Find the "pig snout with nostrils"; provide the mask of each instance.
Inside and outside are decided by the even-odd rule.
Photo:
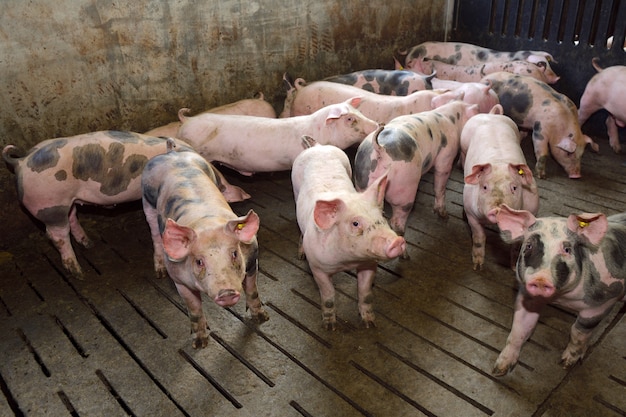
[[[207,161],[193,151],[167,153],[153,158],[146,166],[141,178],[143,208],[150,228],[154,246],[154,267],[158,276],[169,275],[187,306],[193,337],[192,348],[203,348],[208,344],[207,321],[202,308],[202,293],[206,294],[217,304],[223,307],[232,306],[238,302],[243,291],[253,319],[262,322],[267,320],[268,316],[261,303],[257,292],[258,246],[256,235],[259,227],[259,217],[252,209],[244,216],[236,216],[216,186],[214,173]]]
[[[562,366],[567,369],[583,358],[593,331],[608,314],[616,302],[624,299],[626,274],[626,212],[608,217],[601,213],[572,214],[568,217],[549,217],[537,218],[530,212],[523,210],[513,210],[506,206],[502,206],[496,217],[503,239],[508,242],[521,242],[521,251],[517,260],[516,273],[519,286],[519,291],[516,299],[512,327],[504,348],[496,360],[493,373],[498,376],[504,375],[512,370],[518,361],[522,345],[531,335],[538,321],[542,307],[550,302],[578,312],[577,318],[571,329],[569,342],[561,357]]]
[[[372,285],[378,262],[392,259],[401,255],[405,249],[405,240],[390,229],[382,213],[383,202],[387,178],[382,176],[362,193],[357,192],[352,184],[350,163],[346,154],[338,148],[330,145],[315,145],[303,151],[295,160],[291,174],[296,205],[297,221],[302,234],[300,255],[304,254],[320,292],[323,324],[328,329],[335,329],[336,324],[335,291],[332,281],[333,275],[341,271],[357,269],[358,305],[360,315],[366,327],[374,324],[375,317],[372,305],[373,298]]]
[[[478,113],[477,106],[455,100],[436,109],[416,114],[397,117],[374,133],[369,135],[359,146],[355,158],[355,183],[357,189],[362,190],[371,185],[383,175],[387,175],[389,183],[385,195],[385,200],[390,204],[392,211],[390,222],[392,229],[400,235],[404,235],[407,219],[413,207],[421,176],[434,167],[434,186],[435,198],[434,211],[441,217],[446,218],[445,195],[446,184],[458,153],[461,130],[467,121]],[[403,257],[408,258],[406,252]]]
[[[546,178],[546,164],[550,153],[572,179],[581,178],[581,158],[588,143],[597,151],[598,147],[590,138],[582,133],[578,119],[577,108],[568,97],[556,91],[547,84],[529,77],[512,74],[505,72],[497,72],[483,78],[483,82],[489,83],[498,96],[505,113],[522,129],[531,131],[536,159],[535,172],[539,178]]]
[[[486,237],[483,225],[496,223],[496,212],[503,203],[514,209],[524,209],[536,214],[539,206],[539,197],[537,187],[531,170],[527,165],[520,143],[520,136],[517,126],[510,118],[502,114],[502,107],[498,105],[488,114],[480,114],[473,117],[466,123],[461,134],[460,146],[461,150],[461,162],[464,168],[464,179],[463,198],[464,210],[471,230],[472,240],[472,260],[474,270],[482,268],[484,262]]]
[[[379,126],[376,122],[366,117],[357,108],[361,98],[354,97],[338,103],[326,106],[309,115],[283,118],[271,118],[237,115],[225,115],[206,113],[187,118],[177,133],[177,137],[187,142],[208,161],[221,163],[245,175],[251,175],[256,172],[268,172],[289,170],[298,154],[303,150],[301,136],[308,135],[314,137],[316,141],[322,144],[331,144],[344,149],[361,142],[367,135]]]
[[[75,204],[90,204],[104,206],[111,206],[141,199],[140,175],[149,158],[166,152],[166,139],[131,132],[109,131],[99,131],[75,136],[42,141],[21,157],[14,156],[18,148],[8,144],[3,151],[3,158],[15,173],[19,201],[33,216],[45,225],[47,235],[61,255],[63,267],[79,279],[83,274],[72,245],[70,235],[85,248],[94,245],[78,222]],[[188,148],[187,144],[175,141],[177,148]]]
[[[618,127],[622,128],[626,127],[626,66],[619,65],[603,68],[599,66],[597,58],[593,58],[592,63],[598,73],[589,80],[581,97],[578,115],[581,126],[586,122],[591,115],[601,109],[605,109],[608,113],[606,124],[610,145],[616,154],[621,151],[621,145],[619,139],[619,131]]]

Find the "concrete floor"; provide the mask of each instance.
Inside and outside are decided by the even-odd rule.
[[[254,198],[232,206],[240,214],[252,207],[261,216],[259,292],[271,319],[258,327],[249,322],[243,303],[225,310],[206,300],[205,306],[212,334],[207,349],[192,350],[185,307],[169,279],[156,280],[152,270],[152,244],[140,204],[132,204],[112,210],[82,208],[79,214],[82,224],[97,244],[91,249],[76,248],[86,276],[82,282],[68,276],[60,266],[60,258],[40,229],[16,203],[13,177],[3,168],[0,173],[0,237],[0,350],[3,356],[0,366],[0,416],[316,416],[546,416],[626,416],[626,326],[623,303],[619,303],[603,326],[583,363],[566,372],[557,365],[575,315],[555,307],[547,307],[534,334],[522,351],[520,365],[507,377],[495,378],[489,373],[510,329],[516,284],[509,262],[509,250],[493,229],[488,232],[487,260],[484,271],[472,271],[469,230],[462,214],[462,171],[455,169],[448,184],[447,201],[450,219],[442,223],[432,212],[432,174],[423,177],[407,236],[410,260],[380,264],[374,291],[377,328],[363,329],[357,314],[355,277],[348,273],[336,275],[339,326],[333,333],[322,329],[318,290],[304,261],[297,260],[298,233],[289,173],[266,174],[247,178],[225,171],[230,181],[246,189]],[[626,210],[626,169],[623,155],[614,155],[605,139],[600,138],[601,154],[584,153],[582,180],[569,180],[553,159],[548,162],[548,180],[538,180],[541,197],[540,215],[564,215],[579,211],[614,213]],[[536,161],[527,141],[524,146],[530,166]]]

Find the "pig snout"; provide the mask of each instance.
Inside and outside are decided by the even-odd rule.
[[[389,259],[392,259],[402,255],[405,251],[406,247],[406,240],[402,237],[398,236],[398,237],[391,241],[391,243],[387,246],[385,251],[386,255]]]
[[[240,292],[233,289],[222,289],[214,299],[215,303],[223,307],[226,307],[234,305],[239,301],[240,297]]]
[[[538,277],[532,279],[526,283],[525,287],[527,292],[532,296],[550,298],[555,294],[555,288],[553,284],[549,280],[544,277]]]

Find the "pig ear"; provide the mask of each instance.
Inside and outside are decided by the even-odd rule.
[[[310,148],[314,146],[318,143],[315,139],[310,136],[306,135],[303,135],[301,138],[303,148],[306,149]]]
[[[321,229],[324,230],[330,229],[337,221],[340,212],[344,209],[345,203],[341,199],[329,200],[331,201],[320,200],[316,201],[313,215],[315,224]]]
[[[601,213],[583,213],[578,215],[574,214],[569,216],[567,221],[568,229],[573,232],[583,236],[593,245],[598,245],[606,234],[608,227],[608,221],[605,215]]]
[[[260,222],[259,216],[251,209],[246,215],[230,221],[225,225],[225,231],[230,235],[235,237],[243,243],[248,244],[253,240],[259,228]]]
[[[188,227],[180,225],[170,218],[168,218],[166,224],[165,229],[162,235],[162,240],[164,249],[169,259],[174,262],[180,262],[189,254],[190,246],[196,241],[196,234],[194,230]]]
[[[496,214],[496,221],[501,232],[501,237],[506,243],[510,243],[518,239],[523,236],[528,227],[536,222],[535,216],[531,213],[525,210],[516,210],[512,209],[505,204],[502,204]]]
[[[480,176],[491,172],[491,164],[487,163],[488,164],[477,164],[472,167],[472,172],[464,178],[465,183],[470,184],[478,184]]]
[[[346,103],[354,107],[354,108],[358,108],[358,107],[361,103],[363,99],[363,97],[359,96],[358,97],[354,97],[347,100]]]
[[[558,142],[556,146],[561,149],[569,153],[571,153],[575,152],[576,148],[576,144],[571,137],[564,137]]]
[[[589,144],[593,151],[595,152],[599,152],[599,145],[595,142],[588,136],[587,135],[583,135],[583,138],[586,144]]]
[[[370,185],[367,188],[363,193],[370,201],[375,201],[378,206],[381,207],[383,206],[386,189],[388,182],[388,171],[381,176],[377,179]]]
[[[533,177],[532,170],[525,164],[509,164],[509,169],[512,176],[518,175],[521,179],[523,186],[531,186],[533,183]]]

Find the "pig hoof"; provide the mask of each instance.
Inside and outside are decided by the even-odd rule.
[[[323,327],[328,331],[335,331],[336,329],[336,322],[332,321],[324,321],[323,323]]]
[[[493,367],[492,374],[493,375],[497,377],[501,377],[504,376],[513,370],[516,364],[512,364],[514,365],[510,365],[504,366],[502,367],[497,365]]]
[[[254,314],[252,314],[252,320],[258,323],[263,323],[269,320],[269,314],[264,310],[262,310]]]
[[[195,349],[200,349],[205,348],[208,344],[208,336],[201,336],[203,337],[198,337],[194,339],[192,343],[192,347]]]
[[[369,328],[367,329],[371,328],[369,327],[376,328],[376,325],[374,321],[370,320],[364,320],[363,322],[365,326],[365,328]]]

